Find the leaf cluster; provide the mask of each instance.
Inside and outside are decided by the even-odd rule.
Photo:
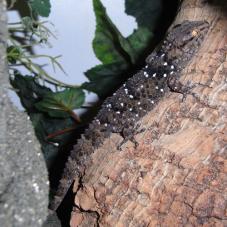
[[[125,38],[114,24],[108,15],[105,8],[100,0],[93,0],[94,11],[96,19],[96,26],[95,35],[92,45],[96,56],[102,63],[94,67],[85,72],[88,81],[78,86],[66,84],[55,79],[46,73],[42,66],[36,64],[31,60],[36,57],[44,57],[49,59],[52,64],[63,69],[55,57],[32,54],[28,55],[30,47],[47,41],[51,32],[46,28],[44,23],[34,19],[35,16],[47,17],[50,13],[51,7],[49,0],[29,0],[27,3],[31,11],[31,16],[23,18],[18,27],[8,28],[11,33],[11,37],[10,44],[7,51],[9,65],[13,67],[13,77],[11,77],[11,83],[17,92],[25,109],[28,113],[33,123],[37,135],[42,145],[43,152],[46,158],[49,167],[51,167],[53,160],[56,156],[59,148],[56,144],[61,146],[66,144],[74,131],[87,124],[87,116],[80,119],[75,110],[86,108],[90,111],[93,111],[85,101],[87,92],[95,92],[102,101],[124,82],[138,66],[144,54],[154,39],[154,29],[161,11],[161,5],[160,1],[152,0],[145,0],[141,1],[131,0],[125,0],[126,13],[135,17],[138,24],[138,28],[134,30],[132,34]],[[21,30],[25,35],[25,39],[23,45],[14,38],[14,33]],[[20,64],[27,68],[30,73],[30,76],[23,76],[15,67]],[[55,86],[58,90],[54,91],[40,84],[40,78],[44,81]]]

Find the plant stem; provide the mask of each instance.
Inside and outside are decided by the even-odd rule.
[[[50,134],[45,138],[47,139],[51,139],[60,135],[62,135],[68,132],[72,131],[76,129],[76,124],[75,126],[61,130],[55,132]]]

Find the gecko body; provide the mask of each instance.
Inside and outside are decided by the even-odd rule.
[[[86,168],[89,164],[91,153],[102,144],[107,137],[112,133],[120,133],[124,139],[123,143],[128,140],[134,141],[134,135],[138,132],[139,120],[150,111],[151,111],[168,90],[177,90],[177,86],[170,82],[180,77],[180,73],[196,52],[200,46],[209,28],[209,24],[204,21],[185,21],[180,24],[173,27],[167,35],[162,43],[146,60],[147,65],[131,78],[110,97],[105,100],[97,116],[92,122],[89,127],[78,141],[71,153],[66,164],[56,195],[50,205],[50,209],[56,210],[60,204],[70,186],[75,178],[81,179]]]

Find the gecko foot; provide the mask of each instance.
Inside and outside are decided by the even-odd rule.
[[[128,131],[124,131],[121,133],[123,138],[124,138],[123,140],[117,147],[118,150],[123,150],[121,149],[122,145],[124,145],[127,141],[131,141],[134,145],[135,150],[138,147],[139,143],[135,140],[134,136],[143,132],[147,129],[143,128],[139,130],[136,130],[141,126],[139,125],[138,124],[135,130],[136,131],[131,131],[129,134]]]
[[[183,95],[182,101],[184,101],[186,98],[188,94],[192,94],[191,91],[195,86],[196,85],[191,85],[188,81],[186,85],[184,85],[176,78],[174,78],[172,77],[167,80],[168,86],[170,90],[171,91],[177,93],[179,93]]]
[[[126,142],[131,141],[134,145],[135,150],[138,146],[140,144],[135,140],[134,136],[130,136],[125,138],[124,138],[122,142],[121,140],[121,143],[117,146],[117,150],[120,150],[121,152],[122,148],[122,147]]]

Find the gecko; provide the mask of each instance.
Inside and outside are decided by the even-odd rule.
[[[139,125],[139,120],[155,107],[159,101],[163,98],[164,94],[169,91],[178,92],[184,92],[179,82],[181,72],[198,50],[203,40],[209,29],[209,23],[205,21],[184,21],[177,25],[173,26],[161,44],[147,57],[145,66],[137,73],[130,78],[111,96],[104,101],[100,110],[95,118],[78,141],[71,152],[64,169],[62,177],[60,181],[58,189],[54,198],[50,203],[49,209],[56,210],[61,203],[68,190],[76,178],[81,180],[86,169],[90,162],[90,155],[103,143],[106,138],[110,137],[111,133],[118,133],[123,137],[123,141],[118,145],[120,146],[129,140],[136,144],[134,137],[138,132]]]

